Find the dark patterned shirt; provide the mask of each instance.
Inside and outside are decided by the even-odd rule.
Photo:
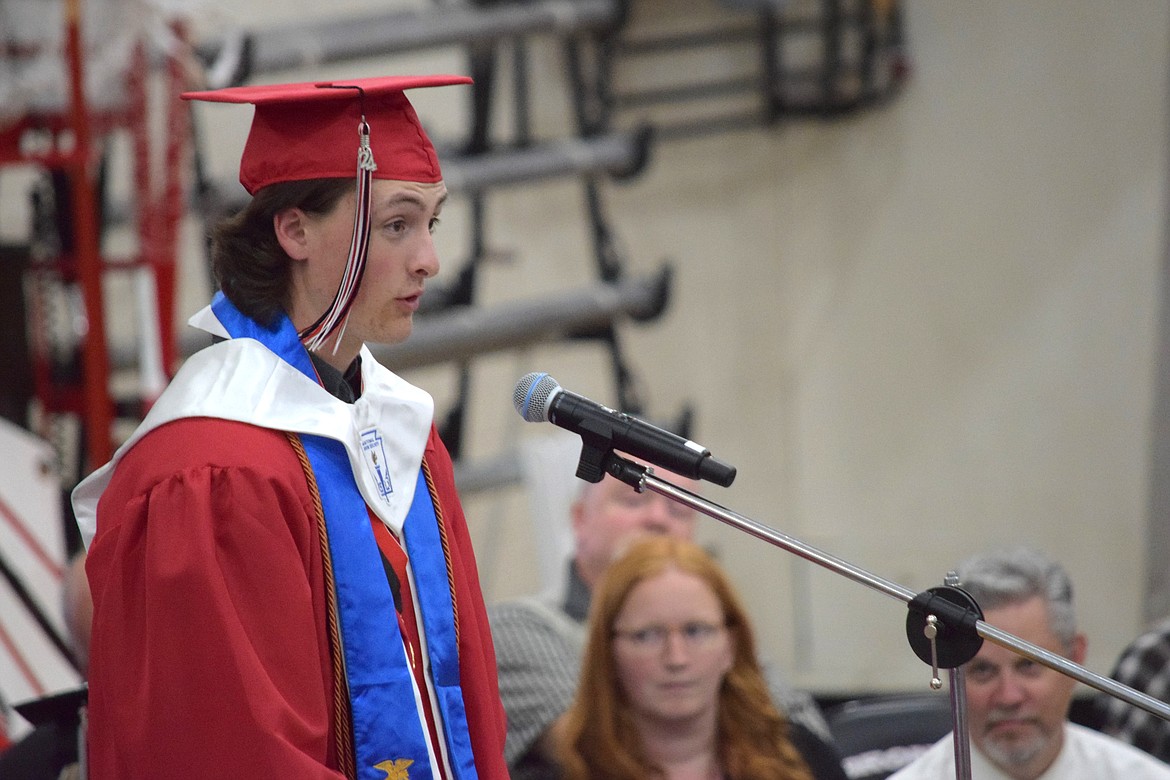
[[[1166,620],[1133,641],[1122,653],[1111,675],[1115,680],[1163,702],[1170,700],[1170,620]],[[1143,750],[1164,761],[1170,762],[1170,723],[1155,715],[1118,699],[1102,695],[1098,702],[1102,731]]]

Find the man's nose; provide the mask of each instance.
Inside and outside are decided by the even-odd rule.
[[[994,699],[997,704],[1007,706],[1018,704],[1026,698],[1026,688],[1022,681],[1010,670],[1001,675],[994,691]]]
[[[669,499],[655,495],[647,501],[642,510],[643,512],[642,523],[643,527],[652,532],[676,536],[682,535],[680,530],[687,526],[672,513]]]
[[[416,275],[426,278],[436,277],[440,269],[440,263],[438,254],[432,234],[427,233],[422,239],[412,264],[412,272]]]

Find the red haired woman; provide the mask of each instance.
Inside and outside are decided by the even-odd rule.
[[[593,600],[588,640],[577,697],[560,738],[567,780],[811,780],[814,776],[790,734],[789,724],[772,705],[757,659],[754,639],[745,611],[725,573],[701,547],[684,540],[656,536],[640,540],[611,565]]]

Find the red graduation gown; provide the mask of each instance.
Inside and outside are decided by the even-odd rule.
[[[316,508],[298,458],[285,433],[218,419],[190,418],[170,422],[144,436],[123,458],[99,503],[97,532],[88,552],[87,569],[94,599],[94,624],[89,675],[89,776],[94,780],[113,778],[341,778],[333,731],[334,672],[326,623],[326,591]],[[506,721],[498,694],[495,659],[468,530],[454,486],[449,455],[432,427],[425,453],[448,535],[448,564],[455,586],[462,686],[478,776],[483,780],[508,778],[502,754]]]

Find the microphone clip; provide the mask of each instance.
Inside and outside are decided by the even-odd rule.
[[[600,482],[608,474],[624,482],[640,493],[644,488],[644,479],[649,468],[621,456],[615,452],[612,441],[603,436],[593,435],[582,435],[582,449],[576,472],[578,478],[591,483]]]
[[[607,461],[616,456],[613,452],[612,447],[596,446],[588,437],[582,437],[581,453],[576,472],[577,477],[587,482],[594,483],[600,482],[607,472]]]

